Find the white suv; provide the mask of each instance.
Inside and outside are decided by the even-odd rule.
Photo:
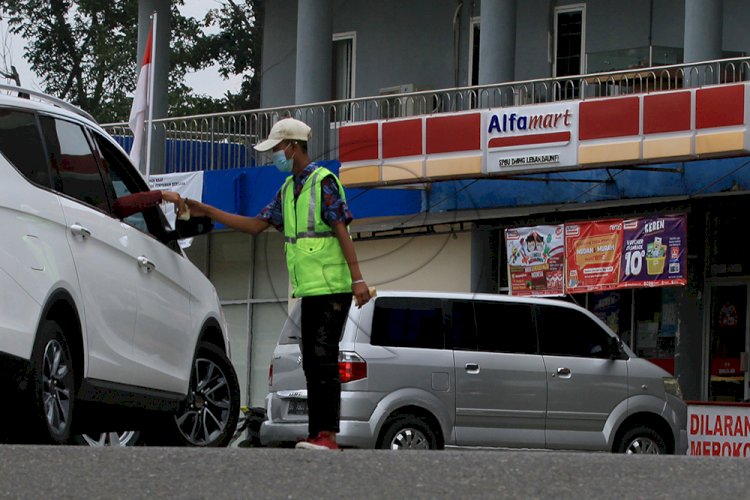
[[[37,441],[60,443],[72,442],[79,434],[139,429],[145,422],[170,442],[199,446],[226,446],[233,436],[239,414],[239,384],[230,359],[226,325],[214,287],[186,257],[175,240],[209,231],[211,223],[198,217],[171,228],[158,205],[120,220],[111,210],[115,199],[149,189],[122,149],[86,113],[69,104],[37,92],[23,89],[29,98],[0,94],[0,373],[0,383],[17,402],[13,410],[18,428],[4,430],[7,435],[29,430]],[[0,86],[0,90],[19,92],[17,87]]]

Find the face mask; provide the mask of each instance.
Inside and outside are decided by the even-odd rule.
[[[276,151],[272,153],[272,160],[274,164],[280,172],[287,173],[292,171],[293,165],[293,158],[289,159],[286,158],[285,153],[286,148],[283,150]]]
[[[274,164],[280,172],[286,173],[291,172],[293,167],[293,163],[292,159],[287,159],[285,155],[284,150],[280,150],[272,153],[272,160]]]

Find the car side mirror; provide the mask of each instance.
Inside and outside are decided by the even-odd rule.
[[[213,221],[208,217],[191,217],[190,219],[186,220],[177,219],[175,223],[175,229],[167,233],[166,237],[169,241],[188,238],[209,233],[214,227]]]
[[[608,342],[609,351],[610,355],[610,358],[614,360],[622,358],[623,349],[622,351],[621,341],[617,338],[610,336]]]

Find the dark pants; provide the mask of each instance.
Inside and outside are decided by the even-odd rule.
[[[314,438],[321,431],[339,432],[341,385],[338,367],[339,343],[352,301],[352,293],[341,293],[328,295],[303,297],[301,307],[302,356],[308,391],[309,433],[310,438]]]

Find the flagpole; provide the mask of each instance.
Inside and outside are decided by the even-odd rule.
[[[149,181],[151,166],[151,154],[152,132],[153,108],[154,83],[156,54],[157,22],[157,14],[155,11],[152,15],[152,25],[151,29],[153,34],[152,36],[151,59],[151,67],[149,73],[148,108],[146,158],[145,178],[147,182]]]

